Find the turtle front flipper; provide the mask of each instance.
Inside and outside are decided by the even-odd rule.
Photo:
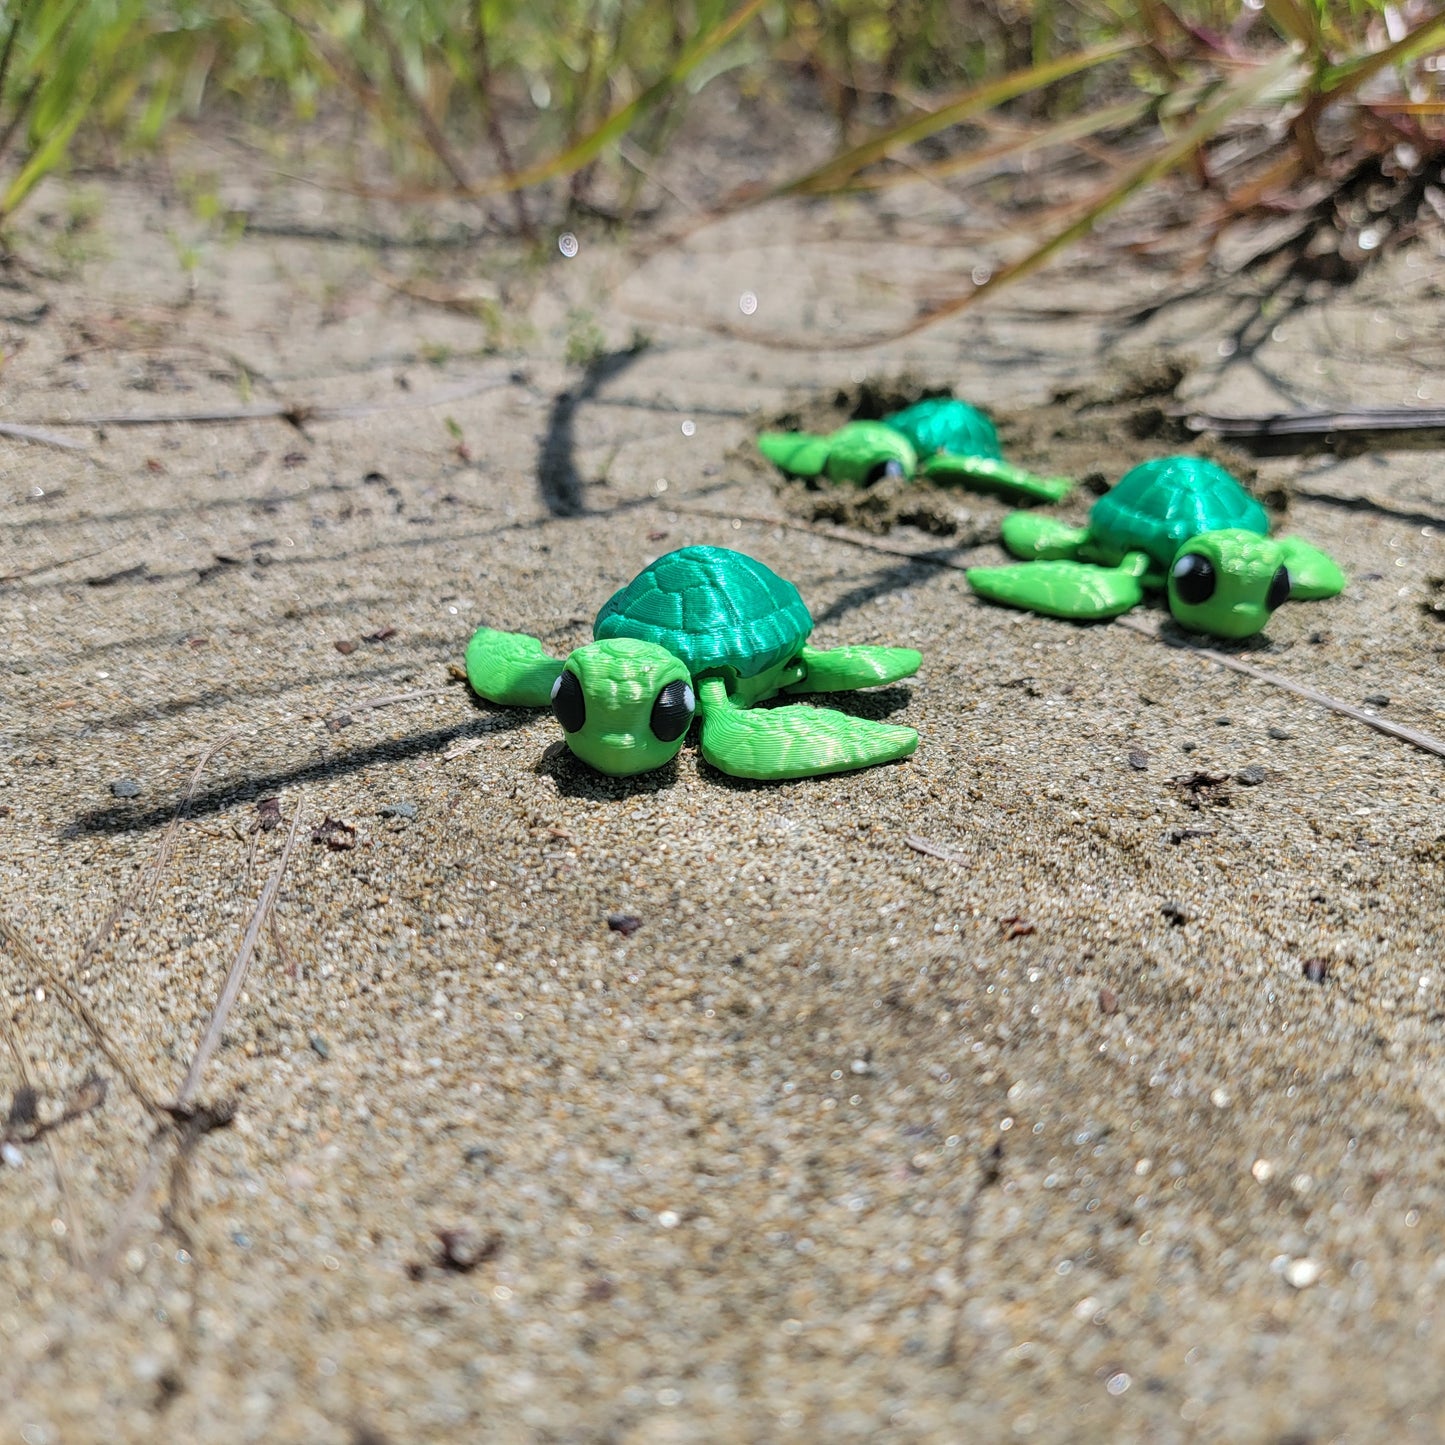
[[[1341,569],[1327,554],[1298,538],[1286,536],[1275,539],[1283,553],[1283,561],[1290,579],[1290,600],[1317,600],[1338,595],[1347,582]]]
[[[910,756],[917,746],[918,736],[912,729],[851,717],[836,711],[801,705],[750,711],[734,704],[721,678],[707,678],[701,683],[699,700],[704,720],[700,747],[704,760],[728,775],[763,780],[778,780],[847,771]]]
[[[1072,489],[1073,483],[1070,478],[1038,476],[1008,462],[987,457],[958,455],[942,451],[922,462],[921,475],[944,484],[958,483],[975,490],[999,493],[1012,498],[1054,503],[1062,501]]]
[[[492,702],[510,706],[545,707],[550,705],[552,689],[563,669],[563,661],[549,656],[538,639],[529,635],[482,628],[473,635],[466,650],[465,665],[469,684],[478,695]]]
[[[1144,598],[1143,579],[1149,568],[1149,558],[1143,553],[1129,553],[1117,567],[1105,567],[1067,561],[1043,561],[998,568],[969,568],[965,576],[974,591],[988,600],[1050,616],[1076,620],[1100,620],[1117,616],[1137,606]]]
[[[1074,558],[1088,539],[1088,528],[1071,526],[1051,517],[1018,511],[1004,517],[1000,526],[1001,542],[1010,553],[1026,560],[1054,560]]]
[[[802,477],[816,477],[822,474],[827,464],[831,448],[830,438],[803,433],[780,433],[766,432],[758,437],[758,447],[763,456],[789,474]]]
[[[891,683],[915,674],[922,662],[921,652],[911,649],[864,645],[851,645],[823,650],[804,644],[798,657],[805,670],[801,680],[781,689],[790,695],[849,690]]]

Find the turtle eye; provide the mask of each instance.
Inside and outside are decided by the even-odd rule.
[[[694,690],[687,680],[677,680],[666,685],[657,696],[651,712],[650,725],[653,733],[661,742],[671,742],[680,738],[686,733],[694,715],[696,703]]]
[[[1200,553],[1187,553],[1174,563],[1171,575],[1175,593],[1182,602],[1189,605],[1199,605],[1208,601],[1216,591],[1217,577],[1213,564]]]
[[[551,693],[552,711],[565,731],[571,733],[580,731],[585,724],[586,716],[585,698],[580,681],[574,673],[565,669],[554,682]]]
[[[1281,566],[1275,573],[1271,581],[1264,604],[1270,612],[1274,611],[1289,598],[1291,587],[1291,581],[1287,569]]]

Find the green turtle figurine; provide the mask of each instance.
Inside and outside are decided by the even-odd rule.
[[[702,714],[701,752],[706,761],[726,774],[755,779],[786,779],[845,771],[906,757],[918,746],[915,730],[804,705],[749,710],[771,697],[853,689],[893,682],[916,673],[922,657],[915,649],[851,645],[822,651],[807,643],[814,623],[795,586],[745,554],[710,546],[690,546],[659,557],[602,607],[593,624],[594,641],[558,660],[530,635],[480,629],[466,648],[467,679],[479,696],[501,704],[552,708],[571,752],[602,773],[624,777],[660,767],[677,755],[696,713]]]
[[[972,590],[989,600],[1057,617],[1084,620],[1110,619],[1138,605],[1147,589],[1165,589],[1170,613],[1183,628],[1224,638],[1244,638],[1258,633],[1285,599],[1320,599],[1338,594],[1346,584],[1342,571],[1328,555],[1296,537],[1270,538],[1266,510],[1223,467],[1193,456],[1170,456],[1135,466],[1092,507],[1086,527],[1075,527],[1029,513],[1011,513],[1002,523],[1002,543],[1013,555],[1036,560],[999,568],[969,568],[966,575]]]
[[[921,476],[945,484],[959,483],[977,490],[998,491],[1022,500],[1059,502],[1073,487],[1068,478],[1037,476],[1004,460],[996,429],[986,413],[954,397],[928,398],[876,421],[850,421],[826,437],[802,433],[763,433],[757,442],[763,455],[791,475],[806,477],[826,476],[829,480],[868,486],[886,475]]]

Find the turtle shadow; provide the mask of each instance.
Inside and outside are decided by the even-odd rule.
[[[780,695],[758,705],[761,711],[783,706],[814,706],[833,710],[866,720],[883,720],[904,709],[911,703],[914,689],[905,685],[891,685],[868,691],[842,691],[834,693],[817,693],[798,696]]]
[[[756,779],[727,774],[704,760],[699,752],[697,756],[699,774],[710,783],[734,792],[747,793],[790,789],[802,786],[814,787],[836,780],[850,779],[859,773],[879,768],[890,768],[908,763],[909,758],[896,758],[842,771],[788,778]]]
[[[676,756],[660,767],[643,773],[620,777],[598,772],[575,756],[561,740],[549,745],[532,768],[537,775],[552,778],[560,796],[606,802],[661,792],[676,786],[679,780]]]
[[[1179,625],[1165,609],[1160,608],[1162,614],[1158,630],[1158,640],[1166,647],[1182,650],[1207,650],[1237,656],[1278,655],[1283,649],[1263,632],[1241,639],[1232,639],[1191,632]]]

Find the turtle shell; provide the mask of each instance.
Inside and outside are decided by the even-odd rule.
[[[753,677],[794,656],[812,631],[812,619],[796,588],[756,560],[732,550],[708,546],[691,546],[668,553],[648,566],[601,608],[594,623],[595,639],[627,637],[657,644],[682,659],[694,677],[718,669],[729,669],[740,677]]]
[[[1115,562],[1128,551],[1144,550],[1160,568],[1168,569],[1183,541],[1204,532],[1236,528],[1267,536],[1270,525],[1264,508],[1222,467],[1191,455],[1155,459],[1132,468],[1091,510],[1089,521],[1090,545],[1105,561]]]
[[[931,456],[940,451],[960,456],[1003,460],[995,425],[985,413],[963,401],[948,396],[923,400],[885,418],[886,425],[906,436],[921,457]]]

